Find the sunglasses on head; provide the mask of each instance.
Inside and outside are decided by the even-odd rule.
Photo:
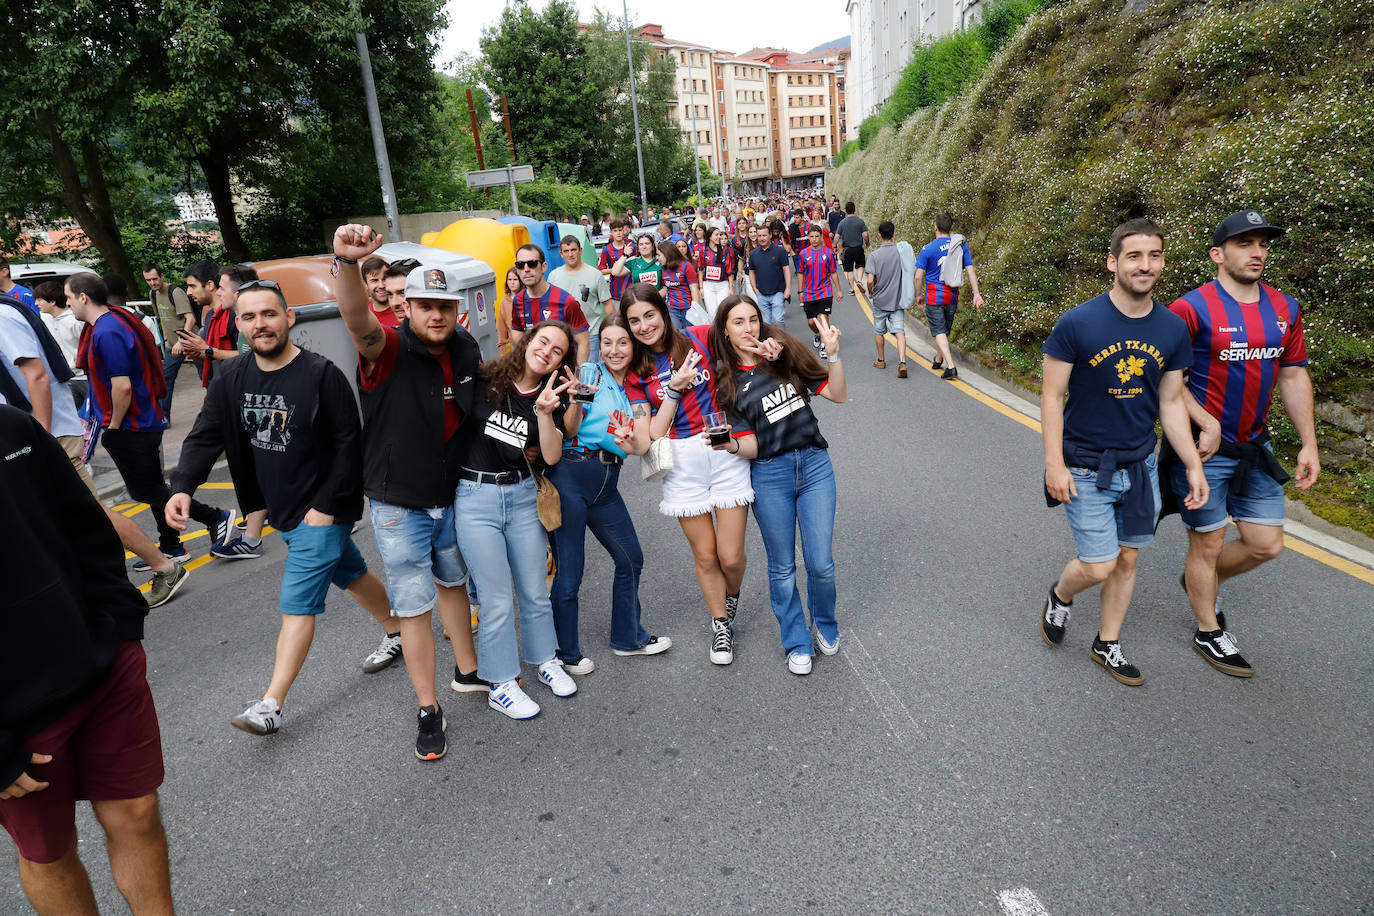
[[[411,271],[421,266],[421,262],[413,258],[403,258],[393,262],[388,266],[392,269],[407,272]]]
[[[280,291],[281,287],[277,282],[269,279],[256,279],[240,283],[238,287],[238,292],[257,288]]]
[[[542,259],[536,259],[532,260],[516,260],[513,265],[518,269],[526,269],[537,268],[543,263]]]

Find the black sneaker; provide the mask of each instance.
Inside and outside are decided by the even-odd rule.
[[[464,693],[476,693],[489,691],[490,683],[478,677],[476,669],[472,672],[465,674],[460,671],[459,667],[455,665],[453,679],[449,687],[455,692]]]
[[[728,623],[732,626],[738,610],[739,602],[739,594],[734,595],[727,595],[725,599],[725,604]]]
[[[1254,669],[1239,652],[1232,635],[1221,628],[1208,633],[1196,629],[1193,639],[1193,649],[1216,669],[1224,673],[1235,677],[1246,678],[1253,676]]]
[[[1059,600],[1052,585],[1049,590],[1046,603],[1040,615],[1040,631],[1045,642],[1051,646],[1060,644],[1064,637],[1072,606],[1072,602],[1063,602]]]
[[[1214,611],[1219,628],[1229,634],[1224,613],[1220,610],[1220,595],[1218,590],[1218,594],[1214,603]],[[1187,593],[1186,576],[1186,571],[1180,573],[1179,579],[1179,583],[1182,589]]]
[[[943,362],[942,357],[937,356],[936,358],[932,360],[930,368],[935,371],[939,371],[943,369]]]
[[[1130,686],[1137,686],[1143,684],[1143,677],[1138,668],[1127,661],[1121,651],[1119,641],[1102,641],[1099,634],[1094,640],[1090,652],[1094,661],[1105,668],[1112,677],[1121,683]]]
[[[417,715],[418,729],[415,754],[418,759],[426,761],[438,760],[444,756],[447,750],[445,737],[446,723],[441,708],[437,705],[421,707]]]
[[[958,369],[952,366],[943,370],[940,377],[945,380],[956,380],[958,377]]]

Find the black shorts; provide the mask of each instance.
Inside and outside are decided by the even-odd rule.
[[[851,271],[866,266],[866,257],[864,248],[861,246],[845,247],[842,256],[842,268],[846,271]]]
[[[805,314],[808,319],[813,319],[822,314],[829,315],[832,313],[832,297],[826,297],[824,298],[807,301],[803,301],[802,306]]]

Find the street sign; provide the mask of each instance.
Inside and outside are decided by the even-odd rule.
[[[466,172],[466,182],[468,187],[475,188],[495,187],[515,183],[522,183],[534,181],[533,167],[526,165]]]

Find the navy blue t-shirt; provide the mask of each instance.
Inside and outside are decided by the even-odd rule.
[[[1156,301],[1150,313],[1138,319],[1122,315],[1105,292],[1063,314],[1042,347],[1043,353],[1073,365],[1065,410],[1063,442],[1066,452],[1072,449],[1132,451],[1148,447],[1154,440],[1154,424],[1159,414],[1158,384],[1165,372],[1187,368],[1191,361],[1191,343],[1185,322]]]

